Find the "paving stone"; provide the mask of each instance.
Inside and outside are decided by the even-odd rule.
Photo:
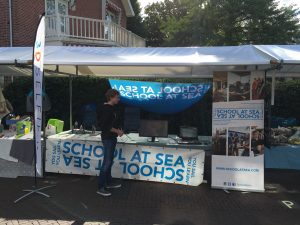
[[[20,225],[25,225],[31,223],[30,221],[26,220],[18,220],[19,224]]]

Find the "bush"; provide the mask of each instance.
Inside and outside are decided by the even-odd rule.
[[[299,123],[300,119],[300,79],[294,79],[296,80],[277,81],[276,83],[275,96],[275,104],[272,109],[272,115],[287,118],[291,117],[296,118]]]
[[[103,99],[104,94],[109,87],[107,79],[94,78],[88,77],[74,77],[73,80],[73,120],[79,120],[80,114],[80,107],[84,104],[93,103],[100,104],[103,102],[104,98]],[[46,121],[50,118],[56,118],[65,121],[65,129],[69,129],[69,77],[45,77],[45,89],[51,101],[52,105],[52,110],[46,113]],[[15,110],[15,113],[21,115],[27,114],[26,111],[26,99],[27,95],[32,89],[32,85],[33,83],[32,78],[22,77],[14,79],[14,82],[9,85],[5,88],[3,92],[5,96],[12,104]]]

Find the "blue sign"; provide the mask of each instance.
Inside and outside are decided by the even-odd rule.
[[[188,108],[203,98],[203,97],[209,89],[211,85],[208,83],[170,83],[148,82],[135,81],[123,80],[114,80],[110,79],[109,81],[112,88],[118,90],[121,96],[121,100],[123,103],[142,108],[147,111],[158,113],[167,114],[171,114],[180,112]]]
[[[114,163],[112,169],[112,173],[113,177],[153,181],[182,184],[196,186],[202,182],[203,178],[203,169],[205,152],[201,150],[178,148],[165,148],[161,147],[125,144],[118,144],[115,149],[114,158]],[[98,137],[91,138],[88,142],[79,138],[76,140],[67,139],[63,140],[58,136],[47,140],[46,160],[46,172],[53,172],[90,175],[98,175],[104,159],[104,148]]]

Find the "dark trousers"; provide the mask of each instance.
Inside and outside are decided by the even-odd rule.
[[[104,149],[104,158],[101,166],[99,178],[98,183],[98,188],[100,189],[105,187],[105,185],[111,183],[112,180],[111,171],[113,163],[115,148],[116,148],[117,138],[111,138],[113,139],[102,140],[103,145]]]

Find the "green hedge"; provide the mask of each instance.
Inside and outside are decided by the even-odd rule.
[[[103,102],[103,98],[104,94],[109,87],[108,79],[103,79],[87,77],[74,77],[73,80],[73,115],[74,121],[79,119],[80,113],[80,109],[81,105],[89,103],[93,103],[100,104]],[[65,121],[65,128],[68,129],[69,127],[69,78],[67,77],[62,78],[54,77],[45,77],[45,89],[51,101],[52,105],[51,111],[46,113],[46,118],[57,118]],[[15,110],[16,114],[22,115],[26,114],[26,99],[27,95],[32,89],[32,78],[26,78],[22,77],[20,78],[16,78],[13,83],[12,83],[5,88],[3,92],[6,97],[12,104]]]
[[[296,79],[292,80],[286,80],[276,81],[275,100],[275,106],[273,106],[272,111],[272,115],[286,118],[290,117],[294,117],[295,118],[300,122],[300,79]]]

